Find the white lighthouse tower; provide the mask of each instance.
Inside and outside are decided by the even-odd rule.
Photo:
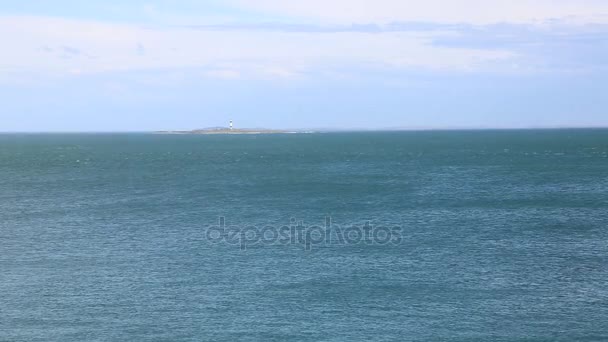
[[[234,121],[230,120],[229,127],[230,130],[233,130],[233,122]]]

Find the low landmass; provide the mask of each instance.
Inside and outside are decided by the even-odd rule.
[[[205,135],[222,134],[279,134],[302,133],[313,133],[311,132],[305,132],[293,131],[270,129],[238,129],[234,128],[232,129],[224,127],[214,127],[212,128],[198,129],[186,131],[161,131],[155,132],[161,134],[201,134]]]

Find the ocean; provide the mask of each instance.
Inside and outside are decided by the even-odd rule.
[[[608,129],[552,130],[385,132],[257,135],[56,134],[0,134],[0,341],[605,341],[608,337]]]

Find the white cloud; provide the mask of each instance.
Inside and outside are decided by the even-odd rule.
[[[423,0],[314,0],[296,1],[274,0],[228,0],[234,7],[265,13],[334,24],[367,23],[386,23],[400,21],[483,24],[498,23],[537,23],[553,19],[566,19],[583,23],[608,23],[608,1],[602,0]]]
[[[328,33],[228,30],[201,30],[185,28],[145,28],[136,26],[44,17],[0,17],[0,35],[3,52],[0,56],[0,70],[47,72],[80,74],[119,71],[165,68],[208,68],[208,76],[233,79],[248,75],[256,75],[266,78],[294,78],[317,66],[328,65],[360,64],[398,68],[419,68],[467,70],[498,60],[508,59],[514,55],[507,51],[485,49],[451,48],[434,46],[429,43],[434,36],[450,34],[445,32],[389,32],[378,34],[355,32],[338,32]]]

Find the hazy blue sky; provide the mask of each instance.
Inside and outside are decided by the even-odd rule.
[[[52,0],[0,0],[0,131],[107,131],[185,129],[223,125],[232,118],[238,127],[299,128],[450,128],[608,126],[608,0],[315,0],[297,1],[275,0],[129,0]]]

